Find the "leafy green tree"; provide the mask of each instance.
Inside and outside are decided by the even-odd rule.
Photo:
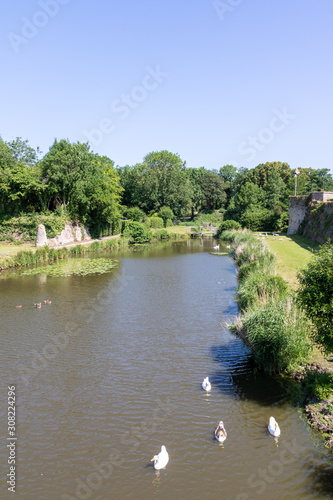
[[[217,173],[210,171],[205,171],[204,175],[200,178],[200,184],[202,195],[202,208],[208,210],[219,209],[224,206],[227,198],[225,190],[225,184],[222,179]]]
[[[119,211],[121,198],[123,190],[120,185],[118,172],[114,169],[114,162],[106,156],[100,156],[95,153],[92,158],[93,169],[94,173],[91,179],[87,179],[87,194],[89,202],[84,216],[92,227],[96,222],[102,224],[111,224],[113,233],[117,230],[121,216]]]
[[[222,179],[224,183],[229,183],[227,184],[231,185],[235,179],[237,175],[237,168],[232,165],[228,165],[230,164],[224,166],[219,169],[219,175]]]
[[[333,190],[333,179],[330,173],[329,169],[316,169],[318,170],[310,169],[313,170],[309,174],[308,178],[307,189],[309,193],[313,191],[329,191]]]
[[[131,185],[135,184],[134,193],[132,197],[132,201],[147,213],[150,212],[156,212],[163,206],[169,206],[174,213],[178,216],[185,214],[189,209],[191,205],[191,198],[192,192],[190,182],[186,173],[186,164],[180,159],[179,155],[165,151],[159,152],[152,152],[145,156],[143,163],[135,166],[131,171],[126,173]]]
[[[307,315],[315,325],[314,340],[323,347],[329,353],[333,353],[333,247],[330,241],[321,246],[311,259],[306,268],[298,273],[298,278],[300,286],[297,293],[298,300],[304,309]]]
[[[42,198],[43,186],[39,174],[39,170],[34,166],[35,164],[31,159],[25,157],[23,153],[19,154],[11,143],[6,143],[0,139],[0,206],[8,212],[15,213],[26,210],[36,211],[42,207]],[[33,149],[29,147],[26,140],[24,144],[29,151],[29,155],[33,156]],[[22,144],[21,140],[17,139],[13,144]]]
[[[202,205],[203,195],[200,182],[202,178],[205,174],[206,170],[203,166],[199,168],[187,168],[187,175],[190,182],[192,195],[191,196],[191,205],[192,219],[196,213],[201,209]]]
[[[66,206],[72,217],[78,217],[83,221],[94,224],[105,223],[117,225],[120,217],[119,206],[123,189],[119,183],[119,176],[115,169],[112,161],[105,156],[101,157],[91,152],[88,144],[76,143],[71,143],[67,140],[55,141],[41,162],[41,169],[48,199],[48,208],[54,208],[59,205]]]
[[[36,166],[38,159],[38,154],[41,154],[39,149],[37,146],[37,150],[34,150],[29,144],[28,140],[24,140],[18,136],[16,139],[7,143],[13,157],[17,162],[23,163],[28,166]]]
[[[260,187],[256,184],[252,182],[245,182],[240,188],[236,196],[236,208],[242,212],[246,210],[255,210],[259,208],[263,207],[265,198],[265,191]]]

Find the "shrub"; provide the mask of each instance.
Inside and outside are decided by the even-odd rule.
[[[143,218],[145,217],[145,213],[138,207],[130,207],[132,208],[128,208],[126,214],[127,218],[137,222],[142,222]]]
[[[123,232],[123,236],[130,238],[130,243],[143,243],[148,241],[152,238],[151,237],[150,233],[147,227],[142,224],[143,223],[132,221],[126,221],[127,223]]]
[[[172,220],[171,219],[167,219],[165,225],[165,227],[172,227],[174,225]]]
[[[314,395],[321,400],[325,400],[330,399],[333,391],[333,374],[326,371],[321,372],[314,370],[307,370],[304,379],[304,387],[305,397],[311,397]]]
[[[257,309],[246,314],[242,319],[240,324],[236,324],[230,325],[230,329],[236,333],[242,331],[253,351],[254,359],[259,369],[269,374],[295,370],[298,366],[306,361],[311,351],[311,344],[308,338],[307,333],[310,327],[309,323],[302,311],[298,309],[295,303],[292,299],[284,299],[280,301],[272,301]]]
[[[168,218],[170,220],[174,219],[174,214],[171,208],[167,206],[162,206],[158,213],[158,216],[163,219],[164,225],[164,227],[167,227],[167,222]]]
[[[241,217],[242,225],[253,231],[264,230],[270,230],[272,226],[272,216],[273,214],[271,210],[265,209],[259,209],[255,210],[246,210]]]
[[[281,276],[274,276],[269,272],[262,272],[261,268],[251,272],[245,280],[241,284],[238,290],[238,296],[237,298],[240,309],[244,311],[267,300],[280,299],[287,295],[287,283]]]
[[[223,231],[234,229],[237,230],[241,229],[241,225],[239,222],[232,220],[224,220],[226,221],[222,221],[218,229],[217,233],[217,237],[221,237],[220,236]]]
[[[163,228],[164,226],[164,222],[162,218],[155,216],[153,217],[148,217],[145,223],[147,227],[156,228]]]
[[[300,285],[297,295],[299,303],[304,307],[307,315],[313,322],[316,328],[314,335],[315,341],[324,346],[327,352],[333,352],[333,250],[333,246],[330,241],[328,243],[321,246],[319,251],[317,251],[305,269],[298,273],[298,278]]]
[[[168,233],[166,229],[162,229],[158,231],[155,235],[157,238],[162,239],[166,239],[170,238],[170,234]]]

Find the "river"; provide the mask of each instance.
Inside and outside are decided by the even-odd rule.
[[[308,426],[292,398],[293,384],[283,384],[276,379],[255,374],[248,349],[241,340],[230,333],[225,325],[238,313],[234,298],[237,285],[235,266],[230,256],[212,256],[214,240],[206,239],[161,244],[136,251],[120,251],[112,255],[120,260],[120,266],[106,274],[75,277],[18,276],[12,272],[3,272],[0,277],[2,402],[1,407],[1,498],[9,497],[5,476],[9,472],[7,438],[7,386],[16,385],[16,498],[29,500],[78,499],[180,500],[219,499],[251,500],[256,499],[288,500],[333,498],[331,456]],[[167,467],[160,471],[154,471],[150,459],[160,451],[161,445],[165,445],[170,457]],[[229,435],[223,445],[214,440],[214,430],[221,419]],[[272,414],[281,427],[281,437],[275,438],[267,433],[268,420]],[[205,376],[211,377],[212,389],[208,395],[200,387]],[[32,304],[48,298],[52,303],[37,310]]]

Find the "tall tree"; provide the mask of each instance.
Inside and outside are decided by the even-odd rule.
[[[115,222],[119,217],[119,204],[122,191],[119,182],[119,175],[115,170],[112,161],[106,157],[101,157],[92,153],[88,144],[76,143],[71,143],[67,140],[55,141],[49,151],[44,157],[41,162],[42,175],[46,184],[46,190],[49,196],[48,203],[49,207],[53,208],[58,205],[65,205],[73,217],[78,217],[82,220],[93,222]]]
[[[206,171],[200,180],[200,184],[202,195],[202,205],[204,209],[210,210],[215,209],[219,209],[224,206],[227,198],[225,190],[225,184],[222,179],[217,173],[210,171]]]
[[[190,182],[186,173],[186,165],[178,155],[164,150],[159,152],[152,152],[145,156],[143,163],[136,165],[130,175],[126,174],[132,185],[135,183],[135,193],[131,200],[147,213],[153,211],[157,211],[163,206],[168,206],[178,216],[185,214],[190,209],[192,192]]]

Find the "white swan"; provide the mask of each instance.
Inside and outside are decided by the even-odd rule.
[[[220,442],[224,442],[227,437],[227,433],[224,427],[223,421],[220,421],[214,433],[216,439]]]
[[[154,468],[157,470],[164,468],[167,464],[169,460],[169,456],[165,446],[163,445],[162,444],[161,451],[158,455],[156,455],[150,460],[153,461],[154,461]]]
[[[272,435],[276,437],[280,436],[280,430],[279,426],[274,418],[275,417],[270,417],[268,428],[268,430],[270,433]]]
[[[213,247],[213,248],[217,250],[219,249],[219,244]]]
[[[209,392],[211,389],[211,384],[209,380],[209,377],[206,377],[203,381],[202,383],[202,387],[205,391]]]

